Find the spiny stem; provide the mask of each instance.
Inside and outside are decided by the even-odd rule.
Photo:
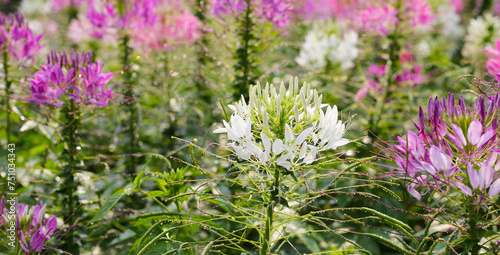
[[[250,41],[255,38],[252,32],[253,26],[253,22],[251,18],[252,9],[251,4],[251,0],[244,0],[247,5],[241,25],[242,29],[239,33],[241,46],[237,49],[236,54],[238,61],[234,68],[236,73],[235,82],[234,82],[236,89],[235,97],[238,98],[242,95],[246,96],[248,92],[248,87],[251,82],[253,77],[250,77],[252,70],[252,65],[254,61],[250,58],[255,52],[254,48]]]
[[[471,249],[470,251],[471,255],[478,255],[481,248],[479,244],[482,237],[483,236],[478,236],[478,232],[477,223],[475,219],[477,216],[475,208],[472,204],[469,207],[469,228],[468,232],[470,239],[474,244]]]
[[[398,26],[396,23],[393,33],[388,36],[391,40],[389,48],[389,55],[388,68],[389,74],[387,78],[387,83],[384,89],[382,96],[377,101],[375,111],[372,120],[372,127],[373,133],[378,134],[378,124],[381,118],[382,113],[384,109],[385,104],[391,93],[390,88],[395,85],[394,76],[399,70],[399,53],[401,46],[398,40]],[[402,1],[400,0],[397,4],[397,9],[401,11]],[[399,21],[402,21],[400,16],[400,12],[398,11],[397,17]]]
[[[6,125],[7,144],[11,144],[11,133],[10,135],[11,127],[11,119],[10,98],[10,92],[11,82],[9,78],[9,70],[8,57],[7,50],[6,46],[4,46],[3,51],[3,61],[4,75],[5,91],[6,103],[5,107],[6,107],[7,116]]]
[[[136,119],[136,109],[134,104],[135,100],[135,96],[133,92],[132,75],[130,69],[130,61],[131,49],[129,45],[129,36],[125,35],[123,38],[122,47],[122,52],[123,56],[122,60],[124,73],[124,77],[126,85],[126,90],[125,95],[128,100],[126,104],[129,113],[128,120],[128,134],[130,139],[128,148],[128,153],[132,154],[137,152],[138,143],[136,137],[137,128]],[[128,166],[126,172],[128,174],[134,174],[137,167],[137,159],[132,155],[130,155],[129,160]]]
[[[278,198],[279,194],[279,182],[281,173],[279,167],[275,167],[274,172],[274,182],[271,193],[270,200],[267,207],[266,211],[266,216],[265,231],[262,242],[262,246],[260,251],[260,255],[266,255],[270,254],[271,249],[270,240],[272,229],[274,213],[273,212],[276,205],[275,202]]]

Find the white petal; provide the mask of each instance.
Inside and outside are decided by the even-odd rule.
[[[262,132],[261,134],[261,138],[264,146],[264,150],[267,151],[269,151],[271,148],[271,143],[270,139],[266,134]]]
[[[301,132],[301,133],[297,138],[295,142],[296,145],[298,145],[302,144],[309,135],[313,130],[313,128],[311,127],[309,128],[308,128]]]
[[[294,139],[294,135],[292,130],[288,124],[285,124],[285,142],[287,143],[291,143]]]
[[[275,140],[272,146],[273,153],[276,155],[280,154],[283,150],[283,141],[280,139],[276,139],[278,140]]]
[[[337,147],[345,145],[349,143],[350,141],[348,139],[342,138],[336,141],[332,144],[331,148],[335,150]]]
[[[213,133],[227,133],[227,129],[225,128],[219,128],[215,130],[214,129]]]
[[[243,149],[242,147],[238,146],[233,146],[233,150],[234,149],[236,153],[241,159],[246,160],[250,159],[251,155],[248,151]]]
[[[302,146],[302,147],[299,154],[299,159],[301,159],[305,157],[306,156],[307,148],[307,143],[304,143]]]
[[[309,147],[311,150],[304,159],[303,161],[305,164],[309,164],[313,162],[316,158],[317,150],[317,148],[313,146],[309,146]]]

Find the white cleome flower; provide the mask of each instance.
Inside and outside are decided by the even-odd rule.
[[[297,78],[290,80],[290,85],[287,91],[282,83],[278,93],[272,85],[266,84],[265,89],[261,89],[259,84],[250,87],[250,100],[248,104],[242,99],[228,108],[234,110],[229,123],[223,120],[224,128],[217,129],[213,133],[227,133],[229,144],[241,159],[250,161],[256,164],[264,164],[274,163],[289,170],[294,166],[313,163],[316,159],[318,152],[330,149],[334,150],[350,141],[343,137],[346,130],[345,123],[338,119],[338,107],[321,104],[322,96],[319,96],[316,90],[311,90],[309,85],[304,84],[299,90]],[[326,107],[326,112],[322,109]]]
[[[478,56],[483,56],[483,49],[494,44],[496,38],[500,38],[500,18],[494,16],[488,13],[483,17],[479,17],[476,19],[471,20],[467,29],[467,34],[465,38],[465,43],[462,52],[463,56],[471,60],[476,60]]]
[[[307,35],[301,49],[299,56],[295,59],[298,64],[303,67],[320,68],[326,66],[327,62],[326,63],[327,58],[331,63],[338,64],[344,70],[354,67],[353,61],[358,57],[359,51],[356,45],[358,40],[358,34],[354,31],[346,31],[341,38],[334,33],[327,34],[319,29],[312,29]]]

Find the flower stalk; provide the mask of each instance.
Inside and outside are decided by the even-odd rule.
[[[130,57],[132,49],[129,45],[129,41],[130,39],[128,35],[124,35],[122,39],[122,59],[124,74],[125,85],[126,90],[124,94],[125,94],[127,100],[126,105],[128,112],[127,122],[129,139],[128,153],[130,154],[126,170],[126,174],[134,174],[137,167],[137,159],[132,154],[137,152],[138,143],[137,139],[137,131],[136,116],[137,114],[135,104],[134,104],[136,99],[133,90],[133,81],[132,74],[130,68],[131,63],[130,61]]]
[[[251,41],[257,39],[253,33],[253,28],[254,24],[252,18],[251,19],[252,9],[251,0],[245,0],[246,8],[244,12],[244,16],[241,23],[241,29],[238,34],[240,38],[240,46],[236,52],[236,57],[238,61],[235,65],[234,68],[236,74],[234,84],[235,90],[235,98],[237,98],[241,95],[248,96],[248,86],[254,82],[254,77],[251,77],[253,66],[254,61],[251,56],[255,54],[255,47]]]
[[[265,230],[264,235],[262,241],[262,245],[260,255],[265,255],[270,254],[272,247],[270,241],[271,234],[273,231],[273,225],[274,209],[277,204],[275,203],[279,198],[279,186],[281,175],[279,167],[274,167],[274,182],[271,188],[270,196],[270,200],[266,209],[266,215]]]
[[[7,145],[11,143],[11,117],[10,100],[11,90],[10,92],[11,85],[11,81],[9,77],[9,73],[8,54],[6,45],[4,45],[3,50],[3,65],[5,89],[6,105],[5,105],[7,117],[6,124]]]

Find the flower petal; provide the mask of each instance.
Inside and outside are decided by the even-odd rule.
[[[469,142],[473,145],[476,145],[479,141],[481,137],[482,133],[482,128],[483,130],[482,124],[479,122],[480,121],[476,119],[472,121],[468,129],[468,138]]]

